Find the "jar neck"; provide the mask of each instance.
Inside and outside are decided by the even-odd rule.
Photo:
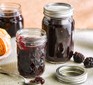
[[[71,22],[73,26],[74,24],[74,20],[72,16],[68,17],[64,17],[58,18],[52,17],[44,16],[44,19],[43,19],[47,24],[58,25],[60,26],[61,25],[71,24]]]
[[[63,17],[58,18],[54,17],[50,17],[46,15],[44,17],[48,19],[49,20],[53,19],[58,20],[62,20],[73,19],[73,16]]]
[[[0,14],[1,17],[12,17],[21,15],[21,11],[16,11],[6,12],[4,10],[2,14]]]
[[[20,40],[24,43],[29,47],[30,46],[36,46],[46,43],[46,32],[44,30],[37,28],[30,28],[32,29],[28,28],[30,29],[22,29],[18,31],[17,30],[16,37],[16,41],[19,42],[20,42]]]

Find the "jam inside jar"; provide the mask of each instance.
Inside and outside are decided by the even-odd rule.
[[[73,12],[72,8],[69,4],[63,3],[51,3],[53,4],[49,4],[44,7],[44,15],[45,15],[42,22],[42,29],[46,30],[47,34],[47,58],[46,56],[47,61],[48,61],[52,63],[58,62],[62,63],[60,62],[65,62],[69,60],[70,60],[71,56],[73,55],[74,45],[73,38],[74,24],[74,20],[72,16]]]
[[[16,35],[17,46],[17,50],[18,66],[18,70],[20,74],[21,75],[26,78],[34,78],[41,75],[44,71],[45,67],[45,63],[46,51],[45,44],[46,46],[46,34],[44,30],[38,29],[34,29],[36,28],[30,29],[30,28],[28,29],[23,29],[18,31]]]
[[[2,28],[6,30],[10,35],[11,37],[15,37],[17,30],[24,28],[23,27],[23,17],[21,13],[21,5],[17,3],[12,3],[8,2],[10,3],[7,2],[5,3],[0,3],[0,28]]]

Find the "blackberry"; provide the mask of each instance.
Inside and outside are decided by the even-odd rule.
[[[36,85],[37,84],[41,83],[41,85],[42,85],[46,82],[45,81],[42,77],[36,77],[35,80]]]
[[[82,63],[83,62],[85,58],[84,55],[78,52],[76,52],[73,54],[73,58],[76,63]]]
[[[34,84],[39,84],[43,85],[45,82],[45,80],[41,77],[36,77],[35,79],[30,81],[30,83],[31,85]]]
[[[93,57],[90,57],[86,58],[84,62],[84,66],[87,68],[89,68],[93,67]]]

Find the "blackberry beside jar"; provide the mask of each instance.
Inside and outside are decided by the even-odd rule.
[[[70,59],[73,54],[74,46],[73,37],[74,25],[73,12],[73,8],[71,7],[72,6],[66,3],[49,3],[51,4],[47,4],[44,8],[44,17],[42,21],[42,29],[44,29],[47,33],[47,58],[46,56],[47,61],[51,62],[52,63],[59,62],[63,63],[61,62],[65,62],[69,60],[70,60]]]
[[[6,2],[2,3],[0,3],[0,28],[2,28],[6,30],[10,35],[11,37],[15,37],[17,30],[24,28],[23,27],[23,17],[21,11],[21,5],[17,3],[12,3],[8,2],[4,3]]]

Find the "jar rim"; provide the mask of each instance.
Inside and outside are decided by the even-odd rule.
[[[22,6],[18,3],[10,2],[0,2],[0,6],[1,8],[10,7],[8,8],[12,7],[18,9],[22,8],[20,7]]]
[[[66,3],[48,3],[50,4],[46,4],[44,7],[44,13],[46,16],[59,18],[64,17],[72,16],[73,14],[73,8],[70,4]]]

